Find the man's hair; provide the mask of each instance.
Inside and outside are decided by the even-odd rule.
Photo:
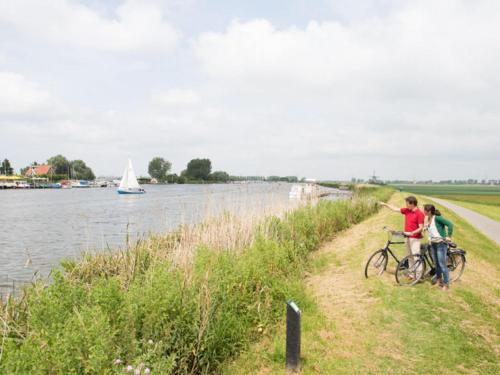
[[[411,205],[417,206],[418,202],[415,196],[409,196],[405,198],[405,201],[409,204],[413,204]]]

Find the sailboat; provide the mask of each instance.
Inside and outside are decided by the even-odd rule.
[[[119,187],[117,191],[120,194],[145,194],[145,189],[141,188],[137,180],[132,164],[131,160],[129,158],[128,164],[124,171]]]

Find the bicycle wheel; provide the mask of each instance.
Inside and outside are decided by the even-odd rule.
[[[380,249],[372,254],[365,266],[365,277],[367,278],[371,276],[378,276],[382,275],[386,268],[388,261],[388,255],[386,249]]]
[[[449,274],[449,281],[452,282],[457,281],[462,275],[464,271],[465,265],[466,260],[464,254],[459,253],[449,252],[447,258],[447,263]]]
[[[416,255],[409,255],[405,257],[398,263],[395,275],[397,283],[403,286],[410,286],[414,285],[419,282],[425,273],[426,268],[426,264],[423,257],[415,254]]]

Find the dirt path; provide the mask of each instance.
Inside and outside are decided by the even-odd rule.
[[[460,216],[476,227],[476,228],[498,244],[500,244],[500,222],[498,222],[485,216],[466,208],[457,205],[450,202],[446,200],[432,197],[428,198],[443,206],[453,211]]]
[[[334,322],[334,329],[324,329],[317,333],[320,339],[341,344],[328,346],[328,355],[346,363],[355,362],[361,358],[367,358],[360,367],[345,367],[339,373],[359,372],[378,373],[384,368],[385,362],[397,365],[408,361],[405,357],[414,345],[418,345],[419,335],[415,334],[415,342],[410,345],[400,338],[405,329],[401,322],[411,316],[411,310],[404,307],[404,300],[414,294],[415,302],[424,305],[420,300],[420,295],[428,295],[432,299],[443,302],[442,308],[452,317],[455,313],[445,307],[450,301],[454,310],[463,305],[466,310],[471,309],[454,290],[449,294],[444,294],[432,288],[429,283],[410,289],[398,287],[394,279],[394,261],[390,259],[387,272],[381,278],[365,280],[363,271],[367,256],[385,241],[380,233],[383,226],[388,225],[396,228],[402,219],[387,210],[381,210],[378,214],[360,224],[349,229],[321,248],[314,256],[329,259],[330,265],[321,272],[311,275],[308,280],[308,288],[314,296],[322,312],[328,321]],[[476,260],[468,265],[467,273],[457,285],[465,285],[478,299],[492,315],[498,316],[496,291],[484,287],[484,282],[493,283],[498,282],[498,274],[491,265],[481,261]],[[462,320],[463,330],[472,336],[479,334],[498,356],[500,349],[496,328],[482,321],[482,316],[474,316],[466,312],[467,320]],[[402,248],[395,248],[397,255],[402,256],[406,251]],[[399,204],[397,197],[393,197],[390,203]],[[433,329],[421,335],[433,335]],[[426,341],[419,351],[425,351]],[[386,373],[398,373],[388,368]],[[412,330],[419,327],[409,325]],[[379,325],[373,323],[379,320]]]

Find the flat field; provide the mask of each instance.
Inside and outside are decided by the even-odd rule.
[[[489,201],[496,202],[497,205],[500,205],[500,185],[458,185],[424,184],[393,184],[392,186],[402,191],[417,194],[443,197],[448,196],[452,196],[454,197],[449,199],[459,200],[474,200],[481,199],[482,202]]]
[[[448,200],[454,203],[470,209],[500,222],[500,186],[482,185],[428,185],[410,184],[408,185],[396,184],[392,186],[403,192],[432,196]]]

